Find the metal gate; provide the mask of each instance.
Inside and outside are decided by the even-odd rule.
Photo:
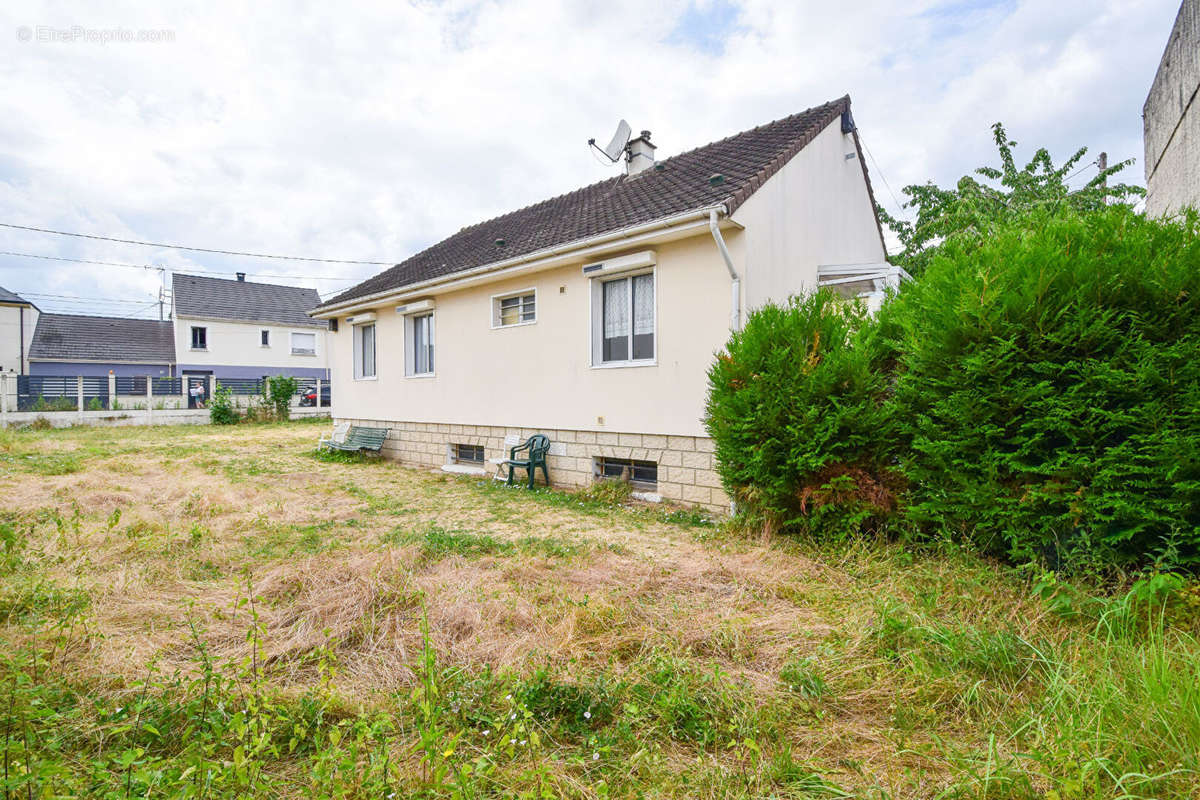
[[[209,379],[207,375],[186,375],[188,403],[188,409],[201,409],[206,407],[208,398],[208,389]]]

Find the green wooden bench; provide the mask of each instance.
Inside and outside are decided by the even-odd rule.
[[[540,466],[547,485],[549,487],[549,480],[546,462],[546,456],[550,446],[550,440],[543,434],[534,434],[522,444],[511,448],[509,458],[504,462],[508,467],[507,485],[513,485],[514,470],[518,468],[525,469],[528,477],[528,488],[533,489],[535,481],[535,471]],[[518,459],[517,454],[523,451],[528,451],[528,456],[522,459]]]
[[[351,426],[342,442],[330,440],[324,442],[325,446],[332,450],[336,450],[352,452],[361,451],[371,451],[379,453],[387,436],[388,429],[356,426]]]

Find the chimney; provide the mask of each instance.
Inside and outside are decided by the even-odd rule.
[[[238,282],[245,282],[246,273],[242,272],[236,272],[236,278]]]
[[[633,176],[654,166],[655,162],[654,151],[656,147],[650,140],[651,132],[647,130],[642,130],[639,137],[632,139],[626,146],[626,170],[628,176]]]

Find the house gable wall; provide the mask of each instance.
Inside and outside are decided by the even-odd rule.
[[[28,358],[29,350],[39,314],[38,310],[30,306],[23,306],[0,304],[0,371],[21,373],[21,353],[24,352],[26,360],[25,371],[29,369]],[[21,340],[22,312],[24,317],[24,339],[23,352]]]
[[[835,120],[759,189],[732,215],[743,227],[743,303],[747,311],[815,287],[818,265],[877,263],[887,260],[853,134],[842,134],[840,120]]]

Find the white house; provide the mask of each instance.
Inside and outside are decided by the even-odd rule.
[[[889,266],[848,96],[658,162],[648,131],[627,144],[625,174],[464,229],[319,306],[312,315],[329,323],[335,419],[390,428],[384,454],[414,465],[483,472],[487,459],[502,456],[505,436],[544,433],[551,438],[550,478],[554,484],[579,486],[605,475],[627,475],[642,492],[714,509],[728,509],[702,422],[709,367],[731,333],[754,308],[829,281],[851,294],[874,295],[897,274]]]
[[[328,379],[327,322],[309,317],[307,312],[320,304],[319,296],[315,289],[244,281],[243,273],[235,280],[179,274],[172,275],[172,313],[177,375],[214,375],[219,378],[258,378],[281,374],[310,379]]]
[[[34,304],[0,286],[0,372],[27,374],[29,370],[29,353],[40,312]]]

